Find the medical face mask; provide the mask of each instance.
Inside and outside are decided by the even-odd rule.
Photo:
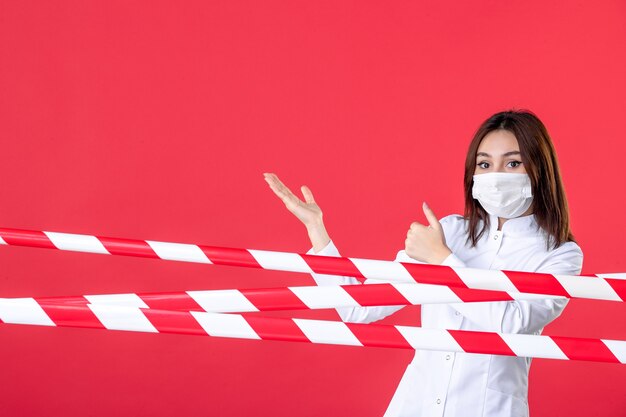
[[[530,206],[532,202],[532,190],[530,178],[527,174],[493,172],[473,176],[473,182],[472,195],[488,213],[503,218],[509,219],[517,217],[524,213]]]

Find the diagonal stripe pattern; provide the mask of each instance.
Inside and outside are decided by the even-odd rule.
[[[167,260],[257,268],[305,273],[329,274],[396,282],[413,282],[438,285],[459,289],[473,289],[508,292],[530,293],[564,297],[606,300],[624,302],[626,298],[626,279],[555,275],[542,273],[485,270],[469,268],[455,268],[438,265],[419,264],[352,258],[330,257],[282,252],[217,247],[188,244],[101,237],[63,233],[34,231],[17,229],[0,228],[0,244],[35,247],[84,252],[158,258]],[[456,292],[464,302],[469,300],[462,297],[464,292]]]
[[[464,302],[462,296],[448,287],[425,284],[407,283],[391,283],[385,284],[323,286],[309,286],[266,288],[210,290],[202,290],[177,292],[102,294],[94,295],[8,299],[0,299],[8,301],[16,300],[44,306],[49,304],[72,305],[112,305],[180,311],[200,311],[224,313],[237,313],[263,311],[321,309],[348,307],[365,307],[387,305],[414,305],[444,303],[478,302],[543,299],[556,297],[533,294],[464,289],[463,294],[468,300]]]
[[[102,304],[70,305],[51,304],[40,306],[26,300],[0,300],[0,318],[4,323],[71,327],[94,328],[138,332],[183,334],[233,338],[284,341],[295,341],[319,344],[417,349],[569,360],[594,361],[626,364],[626,341],[519,334],[512,334],[459,330],[427,329],[416,327],[285,318],[272,318],[219,313],[174,311]]]

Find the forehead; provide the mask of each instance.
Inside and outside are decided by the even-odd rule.
[[[477,152],[483,152],[492,155],[497,155],[506,153],[512,151],[519,151],[519,144],[514,134],[507,130],[500,129],[491,132],[483,138],[478,148]]]

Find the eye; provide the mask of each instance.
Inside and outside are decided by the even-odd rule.
[[[478,162],[477,166],[483,169],[485,169],[489,168],[489,163],[484,161],[479,163]]]
[[[512,168],[515,168],[521,165],[523,163],[520,161],[511,161],[506,165]]]

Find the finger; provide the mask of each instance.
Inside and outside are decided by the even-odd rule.
[[[421,228],[425,228],[427,227],[418,222],[412,222],[410,226],[409,230],[416,230]]]
[[[435,229],[440,230],[441,226],[436,216],[432,210],[427,204],[425,201],[423,204],[423,210],[426,217],[428,221],[430,226]]]
[[[315,203],[315,201],[312,193],[310,189],[305,185],[304,184],[301,188],[302,193],[307,204],[308,203]]]
[[[428,227],[420,224],[419,224],[413,228],[409,229],[407,233],[407,238],[420,240],[424,235],[429,226]]]
[[[275,182],[278,188],[279,189],[287,196],[295,198],[299,200],[292,191],[279,180],[278,177],[275,176]]]
[[[290,210],[294,207],[303,204],[299,198],[294,195],[290,195],[284,192],[284,190],[280,189],[278,185],[270,183],[270,187],[277,196]]]
[[[268,182],[270,186],[279,196],[285,202],[290,201],[296,203],[301,200],[287,187],[283,184],[275,174],[270,174]]]
[[[265,179],[269,186],[272,190],[278,197],[282,199],[286,198],[286,196],[284,192],[279,186],[275,180],[275,179],[269,176],[266,176]]]

